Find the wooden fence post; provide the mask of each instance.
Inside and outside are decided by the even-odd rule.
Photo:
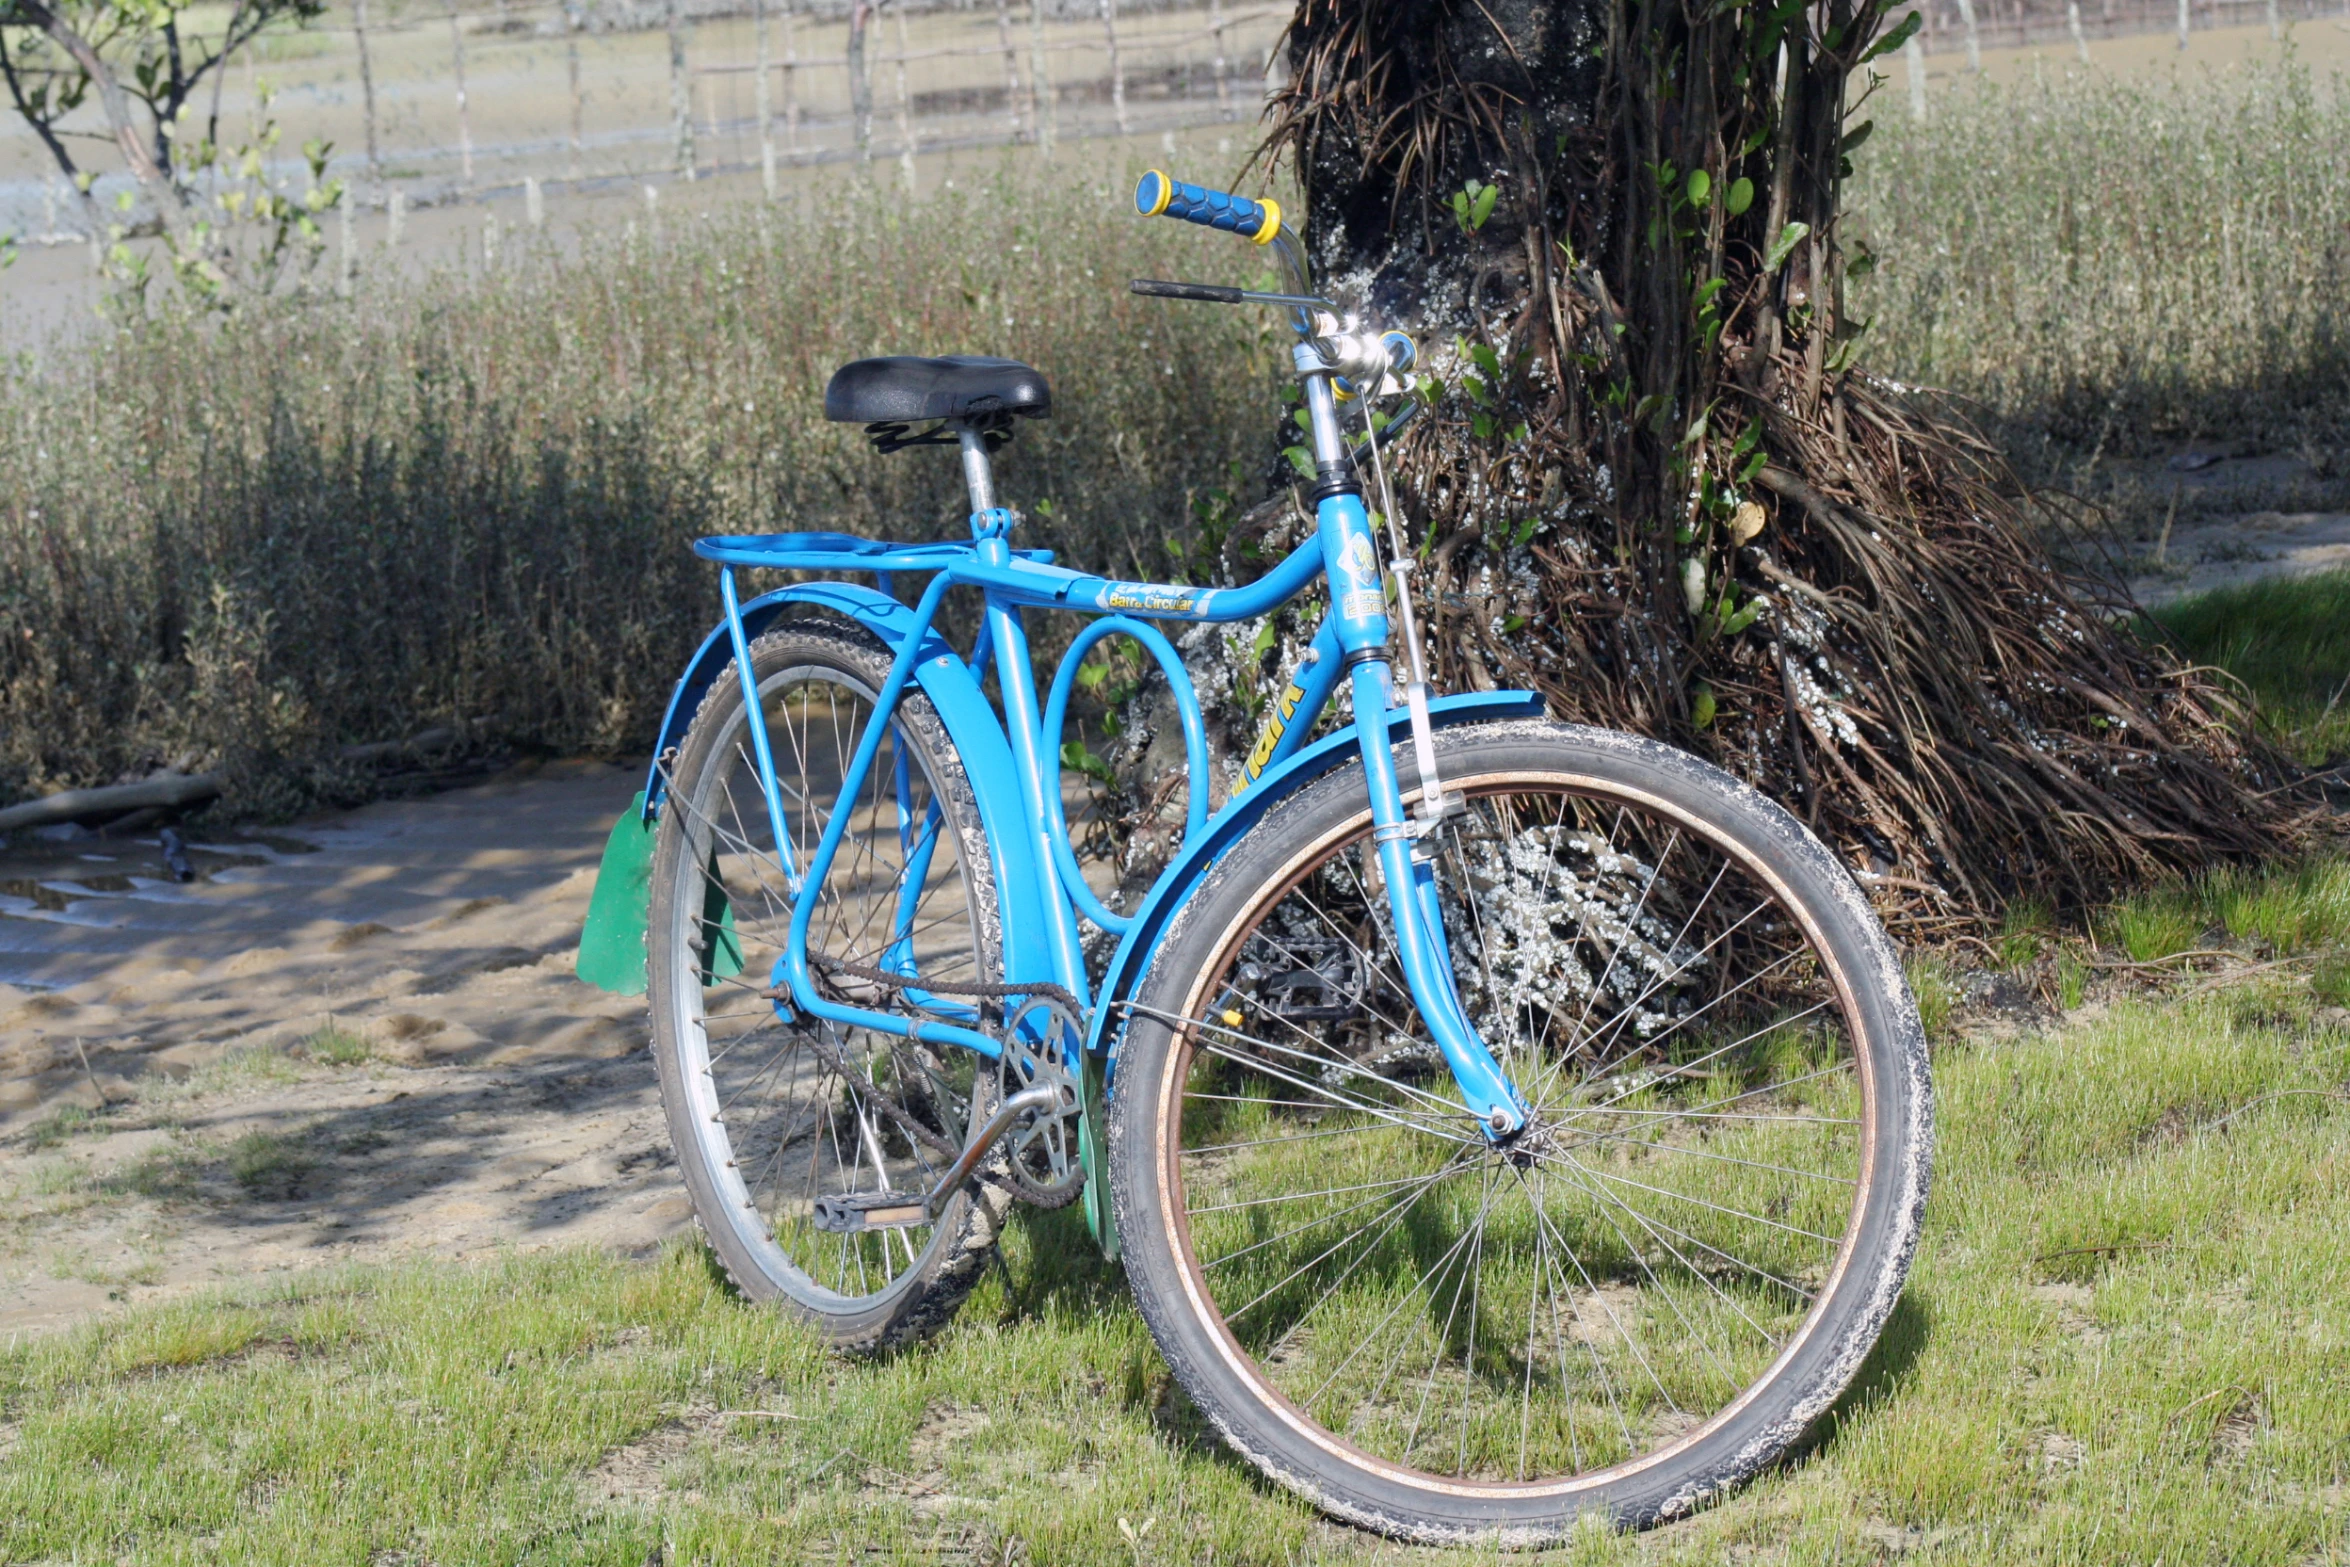
[[[2281,31],[2278,0],[2267,0],[2266,13],[2268,28],[2272,41],[2281,41]]]
[[[353,293],[357,264],[354,210],[357,198],[347,186],[340,194],[337,202],[339,251],[337,275],[337,293],[340,298],[349,299]]]
[[[1046,37],[1041,11],[1042,0],[1029,0],[1029,12],[1031,43],[1031,70],[1030,74],[1031,120],[1043,156],[1050,161],[1057,134],[1057,93],[1051,81],[1046,60]]]
[[[526,221],[532,230],[543,230],[545,219],[543,188],[537,176],[526,176],[524,183]]]
[[[473,151],[470,133],[469,106],[465,75],[465,58],[456,0],[447,0],[459,124],[462,178],[470,186],[474,177]]]
[[[1228,121],[1235,118],[1230,89],[1225,34],[1225,20],[1222,0],[1210,0],[1210,31],[1213,42],[1213,75],[1220,117]]]
[[[772,127],[768,18],[765,0],[753,0],[755,71],[754,110],[758,131],[763,199],[772,203],[776,195],[777,179]]]
[[[1019,75],[1009,22],[1009,0],[996,0],[997,31],[1004,64],[1007,118],[1011,137],[1016,142],[1021,139],[1022,131]]]
[[[873,10],[872,0],[852,0],[846,56],[855,143],[860,163],[869,163],[871,159],[871,77],[867,46],[869,26]]]
[[[694,178],[696,157],[690,111],[690,92],[687,81],[686,45],[680,0],[666,0],[665,17],[669,55],[671,104],[677,169],[689,182]]]
[[[797,62],[794,13],[791,0],[786,0],[783,9],[784,44],[785,50],[784,77],[787,148],[796,160],[799,150],[800,106],[797,91]]]
[[[907,58],[910,48],[905,12],[905,0],[895,0],[894,9],[898,47],[896,67],[897,103],[897,127],[900,145],[900,160],[903,182],[908,193],[913,194],[917,186],[914,134],[911,123]]]
[[[1903,53],[1912,121],[1923,124],[1928,118],[1927,93],[1927,69],[1924,49],[1915,32],[1905,41]]]
[[[354,0],[353,25],[363,97],[364,129],[369,175],[380,184],[383,177],[379,149],[376,101],[372,80],[371,61],[368,39],[368,19],[367,0]]]
[[[1116,0],[1100,0],[1102,18],[1107,46],[1115,124],[1120,134],[1125,135],[1130,131],[1125,92],[1125,81],[1116,23]]]
[[[570,129],[566,176],[575,181],[580,177],[584,137],[584,101],[579,36],[585,21],[577,4],[565,4],[564,11],[568,80],[570,99]]]
[[[387,200],[387,223],[385,246],[386,250],[397,250],[402,240],[405,220],[406,202],[405,193],[395,187],[389,194]]]
[[[1981,54],[1979,33],[1972,0],[1956,0],[1965,36],[1969,72],[1981,73]]]

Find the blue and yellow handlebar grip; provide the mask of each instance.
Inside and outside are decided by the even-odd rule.
[[[1159,170],[1148,171],[1141,176],[1134,195],[1137,212],[1144,216],[1163,215],[1236,234],[1261,245],[1269,243],[1280,233],[1282,217],[1278,204],[1271,199],[1256,200],[1175,181]]]

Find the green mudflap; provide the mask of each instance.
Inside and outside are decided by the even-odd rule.
[[[1082,1112],[1079,1125],[1080,1161],[1086,1174],[1082,1194],[1087,1225],[1106,1259],[1115,1261],[1121,1253],[1104,1134],[1106,1126],[1106,1058],[1089,1051],[1083,1054],[1081,1069]]]
[[[646,941],[649,918],[650,872],[658,826],[644,815],[645,796],[641,791],[616,823],[607,842],[582,935],[575,971],[580,980],[618,995],[641,995],[647,990]],[[714,856],[703,917],[711,963],[702,976],[704,984],[739,973],[743,967],[742,948],[731,907],[717,878]]]

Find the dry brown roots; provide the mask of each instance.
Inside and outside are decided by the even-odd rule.
[[[1693,614],[1668,525],[1639,525],[1610,504],[1590,443],[1554,420],[1506,458],[1444,421],[1406,438],[1396,462],[1412,498],[1401,507],[1434,536],[1431,650],[1456,685],[1532,684],[1562,717],[1661,736],[1701,753],[1797,810],[1871,885],[1884,912],[1919,934],[1973,924],[2019,893],[2077,907],[2163,874],[2276,851],[2295,836],[2287,766],[2251,732],[2246,705],[2223,675],[2192,668],[2129,630],[2133,608],[2117,590],[2059,568],[2025,526],[2024,497],[1994,450],[1960,422],[1902,389],[1857,373],[1823,376],[1788,349],[1761,368],[1741,363],[1734,379],[1773,456],[1753,480],[1766,520],[1755,538],[1720,555]],[[1530,511],[1556,496],[1523,549],[1491,549],[1495,494],[1522,496]],[[1746,629],[1725,635],[1719,604],[1762,601]]]

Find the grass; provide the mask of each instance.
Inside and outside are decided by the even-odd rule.
[[[1406,1551],[1327,1525],[1222,1452],[1170,1384],[1114,1270],[1091,1259],[1073,1212],[1017,1220],[1006,1258],[940,1340],[874,1363],[836,1361],[785,1316],[738,1300],[687,1246],[640,1265],[579,1252],[360,1273],[316,1272],[123,1315],[0,1353],[0,1558],[612,1562],[746,1561],[1174,1563],[1491,1562],[1491,1554]],[[2350,1033],[2315,1019],[2306,990],[2275,981],[2184,1000],[2128,1000],[2073,1028],[1985,1047],[1954,1037],[1939,1050],[1939,1181],[1925,1247],[1887,1340],[1801,1460],[1687,1524],[1640,1537],[1585,1536],[1556,1561],[1910,1560],[1992,1563],[2074,1560],[2310,1563],[2343,1549],[2350,1337],[2340,1319],[2340,1281],[2350,1269]]]
[[[2294,579],[2269,581],[2218,590],[2175,601],[2154,613],[2154,619],[2193,659],[2225,668],[2247,683],[2256,695],[2273,732],[2303,761],[2316,764],[2350,755],[2350,571],[2336,571]]]
[[[2061,66],[2014,85],[1972,81],[1937,99],[1931,121],[1916,126],[1889,91],[1876,100],[1872,143],[1856,155],[1847,241],[1862,239],[1880,264],[1850,288],[1853,313],[1871,321],[1869,361],[1881,370],[1981,398],[2017,456],[2067,484],[2086,484],[2099,457],[2164,453],[2180,441],[2237,438],[2259,451],[2304,455],[2335,480],[2350,472],[2350,342],[2338,306],[2350,277],[2350,186],[2336,152],[2350,134],[2350,94],[2289,57],[2224,73],[2182,71],[2168,79],[2083,75]]]
[[[2100,913],[2100,933],[2135,962],[2148,962],[2231,943],[2273,959],[2315,959],[2323,972],[2350,943],[2350,861],[2323,855],[2284,868],[2226,867],[2195,878],[2150,888]]]
[[[1132,298],[1127,278],[1209,270],[1244,281],[1264,260],[1131,215],[1122,168],[1006,166],[913,202],[850,182],[811,216],[751,206],[560,246],[510,240],[496,266],[370,281],[352,303],[280,301],[225,324],[166,320],[0,372],[0,801],[176,761],[230,773],[236,810],[278,810],[362,787],[321,761],[340,743],[396,737],[449,719],[487,720],[506,741],[575,753],[642,747],[661,715],[672,674],[716,618],[716,574],[686,550],[702,534],[820,528],[924,540],[964,533],[959,470],[938,451],[877,457],[856,428],[823,421],[820,394],[834,367],[876,353],[998,352],[1038,364],[1054,383],[1054,417],[1025,425],[998,467],[1003,495],[1029,513],[1022,541],[1118,574],[1167,575],[1194,496],[1266,453],[1277,416],[1270,318]]]
[[[330,1021],[301,1042],[299,1049],[311,1060],[324,1065],[345,1066],[361,1064],[372,1057],[373,1045],[368,1037]]]

